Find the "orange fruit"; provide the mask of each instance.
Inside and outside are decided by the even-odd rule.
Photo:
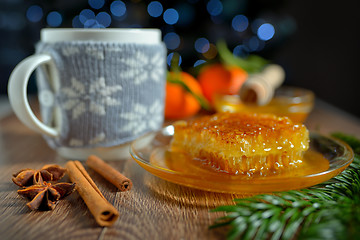
[[[241,68],[236,66],[226,66],[222,64],[214,64],[212,65],[204,66],[201,70],[198,76],[198,79],[205,97],[212,105],[213,101],[214,94],[221,94],[232,95],[238,93],[242,85],[246,80],[248,76],[247,72]]]
[[[202,97],[202,91],[200,86],[197,80],[191,75],[185,72],[173,73],[175,72],[170,72],[168,76],[168,80],[166,84],[165,112],[165,118],[170,119],[175,119],[186,118],[194,115],[200,110],[201,106],[198,100],[180,84],[171,81],[180,81],[184,84],[194,93]]]

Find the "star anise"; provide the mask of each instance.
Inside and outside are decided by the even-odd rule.
[[[17,191],[19,195],[21,195],[31,200],[30,202],[26,204],[31,210],[50,210],[54,209],[55,205],[57,204],[58,200],[72,193],[75,189],[75,183],[71,184],[72,183],[60,183],[52,184],[45,181],[40,184],[34,185]]]
[[[24,169],[15,174],[12,175],[14,176],[12,179],[15,184],[21,187],[40,184],[45,181],[57,181],[59,180],[65,175],[66,169],[59,166],[60,165],[50,164],[52,165],[47,165],[43,166],[40,170],[26,169]]]

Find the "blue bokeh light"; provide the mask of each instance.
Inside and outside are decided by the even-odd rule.
[[[210,15],[215,16],[220,15],[222,13],[223,9],[223,3],[222,5],[221,1],[217,0],[210,0],[207,4],[207,11],[208,11]]]
[[[168,53],[167,59],[167,63],[170,68],[171,66],[171,62],[174,55],[174,53],[170,53],[169,55]],[[182,62],[182,58],[181,55],[178,54],[179,60],[178,65],[180,66]]]
[[[193,66],[196,67],[204,63],[206,63],[206,61],[204,60],[197,60],[194,64]]]
[[[238,45],[233,49],[233,53],[235,56],[244,57],[248,56],[248,50],[246,46],[244,45]]]
[[[104,26],[105,28],[110,26],[112,19],[111,21],[111,16],[106,12],[101,12],[97,14],[95,20],[100,24]]]
[[[247,17],[243,15],[237,15],[233,18],[232,22],[232,26],[235,31],[242,32],[246,30],[248,28],[249,22]]]
[[[258,28],[263,24],[267,22],[264,19],[258,18],[254,20],[253,20],[251,24],[251,29],[254,34],[257,34]]]
[[[179,15],[177,11],[175,9],[171,8],[169,9],[168,9],[164,12],[163,17],[164,20],[167,24],[172,25],[177,23],[179,19]]]
[[[161,3],[157,1],[153,1],[151,2],[150,2],[147,8],[147,10],[150,16],[154,17],[158,17],[161,16],[161,15],[163,11],[163,7]]]
[[[37,5],[32,5],[27,9],[26,14],[27,19],[32,22],[38,22],[42,19],[43,15],[43,11],[41,7]]]
[[[84,26],[81,22],[79,17],[78,15],[74,17],[72,21],[72,27],[75,28],[83,28]]]
[[[255,36],[252,37],[245,42],[246,46],[249,50],[250,51],[252,52],[257,50],[259,46],[259,39]]]
[[[105,0],[88,0],[89,5],[94,9],[99,9],[103,7],[104,6]]]
[[[252,52],[259,51],[263,49],[265,45],[264,41],[260,40],[257,36],[252,36],[252,37],[244,41],[244,44],[248,52]]]
[[[173,32],[169,32],[171,33],[167,33],[164,37],[164,39],[163,39],[168,49],[173,50],[174,50],[179,47],[181,40],[179,35]]]
[[[84,24],[84,28],[105,28],[105,27],[94,19],[91,19],[87,20]]]
[[[273,25],[269,23],[264,23],[259,27],[257,31],[257,36],[258,34],[259,39],[266,41],[271,39],[274,35],[275,33],[275,29]]]
[[[127,10],[125,3],[119,0],[117,1],[112,2],[110,6],[110,10],[113,15],[117,17],[121,17],[124,16]]]
[[[47,24],[52,27],[56,27],[60,26],[63,20],[63,19],[60,13],[56,11],[54,11],[50,12],[47,16]]]
[[[92,10],[88,9],[85,9],[81,11],[79,15],[79,19],[82,24],[85,24],[86,21],[90,19],[95,19],[95,14]]]
[[[210,47],[210,45],[209,41],[205,38],[198,38],[195,42],[194,46],[196,51],[200,53],[204,53],[208,51]]]

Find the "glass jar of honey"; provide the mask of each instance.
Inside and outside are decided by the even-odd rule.
[[[286,87],[284,86],[279,88],[275,91],[274,96],[270,102],[266,105],[260,106],[253,104],[244,104],[240,99],[239,95],[216,95],[214,101],[214,107],[217,112],[243,112],[266,113],[271,113],[280,116],[286,116],[290,118],[293,122],[303,123],[313,108],[314,104],[314,95],[312,91],[306,89],[295,87]]]

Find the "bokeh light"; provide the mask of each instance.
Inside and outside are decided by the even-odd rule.
[[[110,10],[113,15],[117,17],[121,17],[124,16],[127,10],[125,3],[121,1],[115,1],[113,2],[112,2],[110,6]]]
[[[219,15],[221,14],[223,10],[223,6],[221,2],[222,1],[216,0],[210,0],[207,4],[207,11],[208,11],[210,15],[215,16]]]
[[[243,15],[236,15],[232,20],[232,26],[235,31],[242,32],[246,30],[248,28],[249,22],[247,17]]]
[[[106,12],[101,12],[97,14],[95,20],[100,24],[104,26],[105,28],[110,26],[112,19],[111,21],[111,16]]]
[[[168,49],[173,50],[174,50],[179,47],[180,43],[180,36],[177,34],[173,32],[169,32],[171,33],[167,33],[164,37],[163,40],[165,43]]]
[[[92,10],[88,9],[85,9],[81,11],[79,15],[79,19],[82,24],[85,24],[86,21],[90,19],[95,19],[95,14]]]
[[[174,56],[174,53],[170,53],[169,55],[168,53],[167,59],[167,63],[170,68],[171,64],[171,63]],[[182,58],[181,55],[178,54],[179,59],[178,61],[178,65],[180,66],[182,62]]]
[[[202,64],[206,63],[206,61],[204,60],[197,60],[194,64],[193,66],[196,67]]]
[[[233,49],[233,53],[235,56],[244,57],[248,56],[248,51],[249,51],[245,45],[238,45]]]
[[[258,28],[263,24],[267,22],[264,19],[258,18],[256,19],[253,21],[252,21],[251,25],[251,29],[254,34],[257,34]]]
[[[87,20],[84,24],[84,28],[104,28],[104,26],[96,21],[95,19],[91,19]]]
[[[273,25],[269,23],[264,23],[259,27],[257,31],[257,36],[258,34],[259,39],[266,41],[271,39],[274,35],[275,33],[275,29]]]
[[[168,9],[164,12],[163,17],[164,20],[167,24],[172,25],[177,23],[179,19],[179,15],[177,11],[175,9],[171,8],[169,9]]]
[[[104,6],[105,0],[88,0],[89,5],[94,9],[99,9],[103,7]]]
[[[210,45],[209,41],[205,38],[198,38],[195,42],[194,46],[196,51],[200,53],[204,53],[208,51],[210,47]]]
[[[83,23],[81,23],[80,18],[78,15],[74,17],[72,21],[72,27],[75,28],[83,28]]]
[[[216,56],[218,52],[216,46],[214,44],[210,44],[209,47],[208,51],[204,52],[203,55],[205,58],[211,60],[209,59],[214,59]]]
[[[260,40],[257,36],[252,36],[252,37],[244,41],[244,44],[246,48],[249,52],[253,52],[262,50],[264,47],[265,46],[264,41]]]
[[[147,10],[150,16],[154,17],[158,17],[161,16],[161,15],[163,11],[163,7],[161,3],[157,1],[153,1],[151,2],[150,2],[147,8]]]
[[[63,20],[63,19],[60,13],[56,11],[54,11],[50,12],[47,16],[47,24],[52,27],[56,27],[60,26]]]
[[[250,52],[257,51],[260,44],[259,43],[259,39],[255,36],[254,36],[249,39],[247,39],[244,43],[247,48]]]
[[[36,5],[32,5],[27,9],[26,14],[27,19],[32,22],[38,22],[42,19],[43,15],[43,10],[40,6]]]

